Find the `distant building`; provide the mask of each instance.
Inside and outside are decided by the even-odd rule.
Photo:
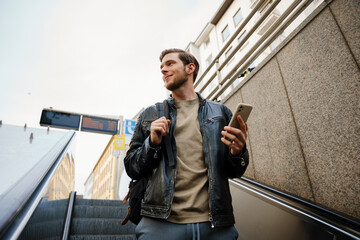
[[[123,164],[120,164],[120,158],[114,154],[115,134],[110,140],[98,161],[95,166],[92,173],[93,177],[92,190],[91,198],[96,199],[118,199],[118,194],[120,174],[123,168]]]
[[[101,199],[109,199],[118,200],[123,198],[127,194],[130,178],[126,174],[123,161],[127,151],[129,148],[129,143],[131,139],[131,135],[126,135],[123,127],[120,131],[120,135],[113,135],[109,141],[101,156],[84,184],[85,189],[84,194],[84,198]],[[132,118],[132,120],[136,120],[143,108]]]
[[[74,187],[75,172],[74,161],[73,157],[68,154],[66,154],[64,158],[61,162],[54,175],[52,178],[50,183],[43,197],[48,199],[50,201],[62,199],[68,199],[69,197],[69,192],[73,191]]]
[[[84,187],[84,198],[89,199],[93,198],[92,197],[93,185],[93,172],[91,172],[89,176],[85,182]]]

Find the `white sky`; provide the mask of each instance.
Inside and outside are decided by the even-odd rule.
[[[111,0],[0,0],[0,120],[7,124],[22,125],[26,123],[30,127],[39,127],[40,111],[45,107],[83,113],[106,115],[122,115],[129,120],[142,108],[162,100],[167,96],[162,83],[158,57],[163,49],[176,47],[184,49],[190,42],[195,40],[221,4],[223,0],[141,0],[135,1]],[[83,194],[83,185],[109,140],[111,136],[81,132],[77,136],[75,160],[75,187],[78,194]]]

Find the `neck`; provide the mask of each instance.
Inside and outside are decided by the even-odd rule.
[[[172,93],[172,97],[173,97],[175,101],[192,100],[197,98],[198,97],[194,90],[185,92],[173,91]]]
[[[190,100],[194,99],[198,97],[195,91],[193,86],[193,82],[187,81],[186,83],[177,89],[173,91],[172,92],[172,97],[173,97],[175,101]]]

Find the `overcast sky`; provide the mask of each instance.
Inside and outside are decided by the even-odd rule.
[[[45,106],[68,111],[101,115],[121,115],[128,119],[132,118],[141,108],[162,100],[166,97],[159,68],[159,54],[163,49],[175,47],[184,49],[190,42],[195,40],[221,4],[223,0],[141,0],[135,1],[109,0],[0,0],[0,119],[6,124],[22,125],[26,123],[30,127],[39,127],[40,112]],[[109,140],[111,136],[80,132],[77,136],[75,159],[75,187],[79,194],[83,194],[83,185]]]

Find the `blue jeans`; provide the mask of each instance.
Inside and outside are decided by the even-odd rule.
[[[204,240],[236,240],[238,237],[238,233],[234,226],[227,227],[223,227],[211,228],[210,222],[193,223],[185,224],[177,224],[169,222],[165,220],[153,219],[154,218],[143,217],[139,224],[136,226],[135,230],[136,236],[138,240]]]

